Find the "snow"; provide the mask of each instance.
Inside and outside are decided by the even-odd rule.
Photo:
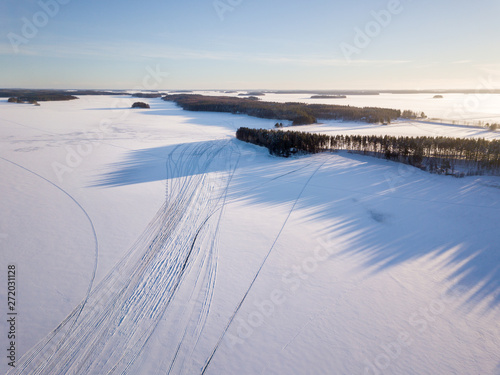
[[[285,159],[270,156],[265,149],[234,140],[234,131],[239,127],[273,128],[275,121],[239,115],[182,111],[172,103],[156,99],[140,99],[152,105],[150,110],[129,110],[135,98],[84,96],[75,101],[42,103],[41,107],[0,102],[0,186],[2,215],[0,219],[0,278],[6,281],[8,264],[17,265],[17,322],[16,355],[19,366],[9,373],[76,373],[98,374],[113,371],[134,374],[199,374],[211,356],[205,374],[497,374],[500,368],[500,263],[498,221],[500,206],[499,177],[454,177],[433,175],[398,163],[343,152]],[[423,122],[401,122],[385,125],[331,122],[291,129],[339,134],[437,135],[498,138],[498,133],[475,128]],[[421,94],[360,97],[351,100],[379,106],[418,109],[439,115],[452,95],[425,101]],[[28,365],[23,358],[37,343],[46,344]],[[46,336],[67,318],[67,323],[50,343]],[[0,304],[7,315],[7,290],[0,290]],[[7,319],[2,319],[3,345],[7,347]],[[3,373],[9,370],[5,355],[0,364]],[[476,118],[494,115],[482,108]],[[78,316],[81,301],[87,304]],[[454,104],[464,100],[457,95]]]
[[[387,125],[378,124],[356,123],[350,123],[335,121],[323,121],[319,124],[303,126],[297,126],[282,128],[285,130],[300,131],[318,133],[322,133],[330,135],[352,134],[359,135],[377,135],[406,136],[419,137],[417,136],[440,137],[474,138],[497,139],[500,137],[500,132],[477,127],[449,124],[445,124],[424,120],[416,120],[410,121],[404,120],[400,120]]]

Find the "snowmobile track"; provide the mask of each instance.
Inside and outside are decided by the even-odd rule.
[[[229,149],[228,140],[174,148],[167,159],[166,168],[167,177],[165,203],[133,247],[89,295],[84,304],[80,304],[51,334],[21,359],[18,366],[8,374],[97,374],[128,373],[140,355],[177,293],[202,251],[202,245],[207,241],[211,244],[202,256],[201,267],[196,268],[195,287],[202,273],[207,273],[201,280],[206,283],[204,301],[193,331],[195,336],[188,353],[192,353],[204,326],[213,292],[216,268],[216,252],[212,247],[216,243],[209,238],[215,235],[208,224],[217,212],[222,213],[230,180],[236,168],[235,164],[227,163],[231,170],[218,172],[218,178],[226,178],[225,187],[217,189],[207,185],[210,178],[207,173],[217,158],[233,159],[234,151]],[[185,344],[185,334],[179,344],[179,348]],[[70,324],[71,318],[78,315],[79,319]],[[62,337],[56,345],[52,339]]]

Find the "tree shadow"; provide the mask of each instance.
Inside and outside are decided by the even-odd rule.
[[[500,211],[500,191],[484,184],[483,177],[473,177],[458,179],[447,176],[432,175],[414,168],[401,172],[401,164],[344,152],[337,155],[319,155],[304,157],[300,162],[296,160],[277,159],[264,167],[256,166],[250,168],[242,178],[236,177],[232,191],[232,198],[255,204],[267,204],[280,205],[293,202],[297,196],[297,187],[302,186],[321,162],[330,157],[319,171],[314,175],[295,208],[307,213],[304,220],[311,222],[331,223],[317,235],[321,236],[333,234],[349,238],[348,245],[340,254],[360,257],[363,266],[375,273],[381,272],[396,266],[427,257],[439,259],[437,273],[451,283],[468,291],[464,301],[472,309],[480,303],[489,310],[500,306],[500,236],[497,223]],[[264,176],[260,186],[249,175]],[[301,169],[306,163],[311,164]]]
[[[228,164],[216,161],[204,167],[193,167],[207,150],[228,149],[232,151],[215,156],[221,160],[238,158],[239,164],[229,189],[228,204],[237,201],[254,204],[291,207],[307,180],[315,173],[295,206],[305,221],[321,224],[317,237],[332,233],[348,239],[347,246],[341,253],[351,256],[359,256],[364,267],[374,272],[381,272],[396,266],[427,257],[443,259],[435,271],[455,285],[468,288],[466,304],[472,308],[480,303],[494,309],[500,305],[500,233],[497,228],[500,209],[500,190],[490,186],[485,180],[499,182],[497,177],[470,177],[459,179],[448,176],[433,175],[398,163],[345,152],[321,154],[287,159],[270,156],[265,149],[233,140],[198,142],[133,151],[129,153],[124,161],[112,165],[98,177],[92,186],[111,187],[156,181],[202,173],[223,171]],[[322,167],[314,173],[322,162]]]
[[[198,174],[216,172],[224,170],[227,166],[223,162],[218,163],[216,158],[225,148],[231,154],[235,152],[234,147],[234,141],[224,140],[219,140],[179,144],[145,149],[135,150],[128,153],[123,161],[111,164],[95,178],[89,187],[113,187],[137,184],[190,176]],[[213,162],[208,160],[214,158]]]

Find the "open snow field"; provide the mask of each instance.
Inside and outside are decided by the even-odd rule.
[[[434,175],[397,163],[343,152],[285,159],[269,156],[268,150],[234,140],[237,127],[272,128],[277,121],[238,115],[184,111],[160,99],[139,99],[151,104],[150,110],[129,110],[136,98],[84,96],[75,101],[42,103],[40,107],[0,102],[0,248],[0,279],[6,284],[0,289],[1,373],[18,374],[417,374],[500,374],[500,177],[468,177],[463,179]],[[413,122],[384,126],[331,122],[294,129],[343,134],[439,135],[498,138],[500,134],[469,127]],[[16,266],[15,368],[9,367],[7,273],[9,264]],[[406,106],[409,95],[394,98],[405,103],[403,109],[423,110],[432,117],[432,107]],[[476,118],[498,116],[492,111],[478,111]],[[388,100],[379,106],[399,108]]]

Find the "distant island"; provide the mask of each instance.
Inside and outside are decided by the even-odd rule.
[[[133,104],[131,108],[138,108],[149,109],[150,107],[150,105],[146,103],[142,102],[137,102],[133,103]]]
[[[359,121],[370,123],[388,123],[401,117],[408,118],[418,118],[426,115],[407,110],[403,112],[394,109],[371,107],[360,107],[320,104],[286,103],[269,102],[245,98],[221,96],[185,95],[180,94],[176,95],[166,95],[162,100],[174,102],[185,110],[192,111],[223,112],[237,114],[246,114],[253,117],[291,121],[293,125],[306,125],[316,123],[318,119],[332,120]]]
[[[67,90],[45,89],[0,89],[0,98],[15,98],[23,102],[29,103],[34,101],[38,102],[49,101],[65,101],[78,99],[77,96],[92,95],[107,95],[111,96],[118,95],[131,95],[124,91],[120,92],[116,91],[84,90]]]
[[[265,93],[259,92],[249,92],[247,93],[241,93],[237,95],[239,96],[265,96]]]
[[[348,97],[344,95],[343,95],[314,95],[309,98],[311,99],[344,99]]]
[[[444,97],[441,95],[436,95],[432,98],[437,99],[441,99]]]
[[[40,106],[40,104],[35,100],[24,100],[20,98],[12,97],[8,99],[8,103],[13,103],[28,104],[32,104],[36,106]]]
[[[77,97],[63,91],[43,90],[23,90],[19,89],[9,90],[3,89],[5,90],[0,90],[0,97],[9,97],[8,102],[13,103],[28,103],[35,104],[36,102],[49,101],[63,101],[79,99]]]
[[[136,93],[131,95],[133,96],[131,97],[146,98],[158,98],[163,96],[165,94],[157,93]]]
[[[331,95],[346,95],[350,96],[357,95],[369,95],[392,94],[482,94],[480,93],[489,94],[500,94],[500,89],[496,88],[491,88],[468,89],[437,89],[417,90],[413,89],[399,90],[392,90],[388,89],[382,90],[266,90],[266,93],[273,94],[301,94],[303,95],[308,94],[312,95],[316,94]]]
[[[274,91],[266,91],[267,93],[274,94],[289,94],[312,95],[318,95],[339,96],[347,95],[351,96],[363,95],[370,96],[380,95],[380,91],[364,90],[276,90]]]

